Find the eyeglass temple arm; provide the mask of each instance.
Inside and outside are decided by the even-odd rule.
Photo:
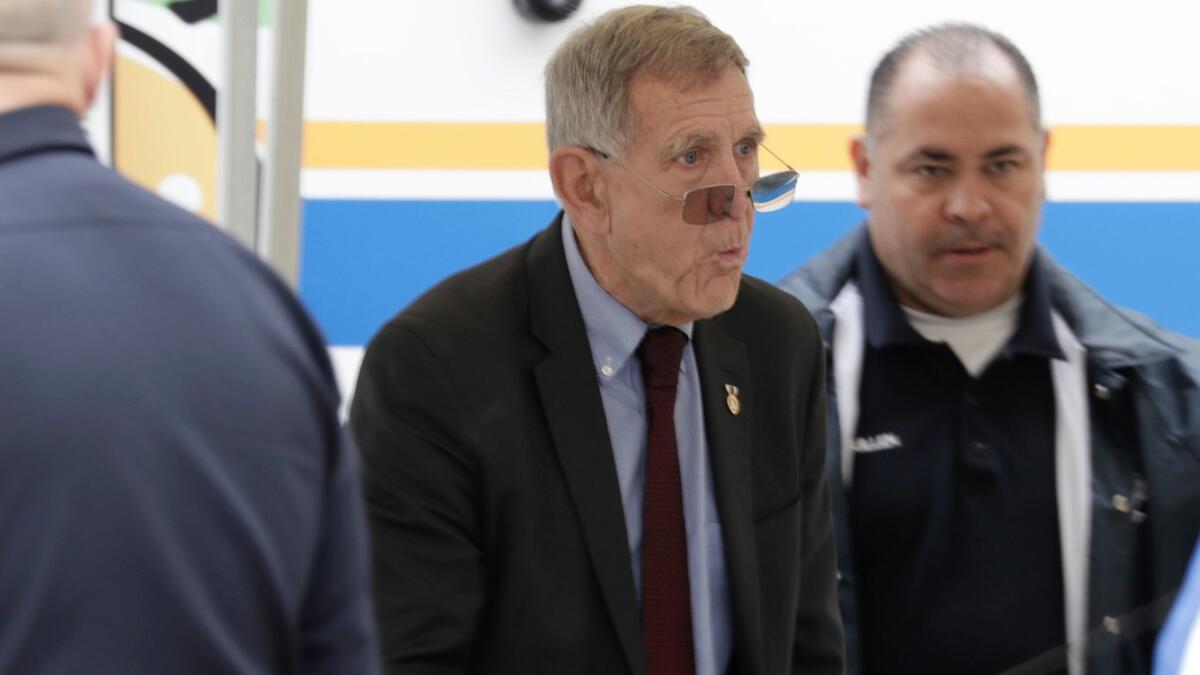
[[[765,150],[773,157],[782,163],[787,169],[791,171],[796,172],[794,168],[764,144],[760,143],[760,147]]]
[[[760,143],[760,147],[767,151],[770,155],[782,163],[788,170],[795,171],[795,169],[767,146]],[[592,146],[584,146],[586,149],[602,159],[607,160],[611,159],[610,155]]]
[[[614,162],[615,165],[621,168],[640,181],[663,195],[677,202],[685,202],[685,198],[677,196],[655,185],[646,179],[630,170],[620,163]],[[588,150],[600,158],[607,161],[613,159],[610,155],[596,148],[589,146],[583,146]]]

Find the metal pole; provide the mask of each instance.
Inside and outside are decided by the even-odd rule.
[[[264,181],[264,196],[260,221],[259,250],[273,268],[294,288],[298,287],[300,267],[301,221],[300,175],[302,156],[303,114],[306,54],[307,0],[275,0],[272,67],[273,80],[271,90],[267,157]]]
[[[117,56],[114,45],[114,67],[109,72],[97,93],[95,101],[85,117],[83,123],[98,160],[113,167],[113,81]],[[93,23],[114,22],[112,0],[93,4]]]
[[[256,147],[256,95],[258,10],[258,0],[220,0],[219,6],[223,37],[223,77],[218,96],[218,111],[217,128],[219,136],[218,179],[218,210],[220,224],[239,241],[251,249],[256,244],[258,187]]]

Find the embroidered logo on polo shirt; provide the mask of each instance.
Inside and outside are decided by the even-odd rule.
[[[899,448],[903,445],[899,435],[892,433],[883,433],[872,436],[854,439],[851,448],[854,452],[861,453],[870,453]]]

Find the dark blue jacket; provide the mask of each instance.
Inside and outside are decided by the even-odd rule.
[[[1089,636],[1088,675],[1110,674],[1129,675],[1148,672],[1153,630],[1131,640],[1114,621],[1179,588],[1200,524],[1200,341],[1165,331],[1144,316],[1113,306],[1042,252],[1037,257],[1050,287],[1051,303],[1086,349],[1093,484],[1093,502],[1087,609]],[[846,514],[836,397],[831,366],[828,372],[827,474],[830,479],[838,541],[839,585],[850,675],[857,673],[858,654],[856,592]],[[860,227],[787,277],[780,285],[804,302],[817,320],[828,350],[835,327],[829,304],[852,275],[855,250],[866,231]],[[1140,478],[1145,482],[1149,517],[1119,508],[1112,497],[1139,493],[1135,483]]]
[[[369,605],[367,548],[355,457],[343,441],[337,417],[337,393],[321,337],[288,289],[256,259],[215,228],[125,181],[96,162],[73,115],[60,107],[38,107],[0,115],[0,525],[0,672],[39,675],[88,673],[155,674],[375,673],[376,652]]]

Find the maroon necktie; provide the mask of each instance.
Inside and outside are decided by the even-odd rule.
[[[674,408],[682,352],[687,340],[687,336],[676,328],[666,327],[649,330],[638,349],[645,387],[648,428],[643,509],[642,551],[642,629],[648,675],[693,675],[695,670],[688,570],[687,543],[674,419]]]

